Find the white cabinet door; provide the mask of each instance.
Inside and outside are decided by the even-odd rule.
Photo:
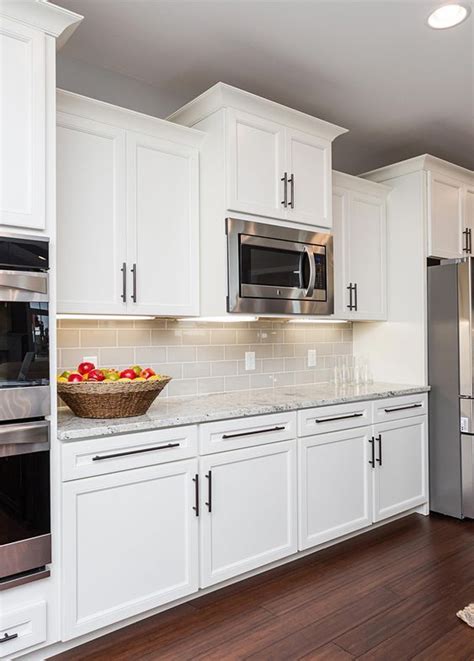
[[[342,286],[345,291],[345,296],[341,297],[344,302],[344,318],[370,320],[385,319],[387,314],[386,305],[386,207],[384,199],[358,192],[350,192],[343,237],[344,245],[344,265],[343,269],[346,278]],[[352,304],[352,311],[348,307]],[[352,285],[352,290],[347,289]]]
[[[123,299],[123,265],[126,261],[126,254],[125,131],[96,121],[58,112],[57,121],[57,205],[58,313],[88,313],[97,314],[126,312],[126,304]]]
[[[284,185],[282,180],[285,170],[285,130],[283,126],[263,118],[235,110],[228,110],[226,115],[227,129],[227,206],[229,210],[276,218],[286,218],[286,210],[284,204]]]
[[[331,197],[331,143],[322,139],[288,128],[286,132],[287,137],[286,148],[289,175],[287,216],[288,220],[320,227],[332,228]]]
[[[420,416],[391,422],[374,425],[375,449],[375,467],[373,471],[374,486],[373,491],[374,505],[374,521],[379,521],[427,502],[427,416]]]
[[[386,209],[385,198],[370,195],[335,186],[332,195],[334,240],[334,272],[335,316],[344,319],[382,320],[387,318],[386,297],[386,273],[387,269],[386,256]]]
[[[463,253],[473,254],[473,244],[474,222],[474,186],[464,186],[464,204],[463,225],[464,229],[463,234]],[[466,230],[468,230],[467,237],[466,234]]]
[[[0,28],[1,91],[0,96],[0,225],[45,230],[46,124],[46,101],[45,90],[46,66],[45,35],[41,32],[2,17]]]
[[[62,601],[63,605],[63,639],[69,639],[113,623],[192,593],[198,589],[198,519],[195,512],[195,484],[193,480],[197,471],[197,460],[194,459],[73,481],[63,485],[62,517],[63,533]]]
[[[369,461],[371,457],[371,428],[365,428],[319,435],[300,439],[298,466],[299,510],[298,514],[299,526],[299,549],[303,550],[368,526],[372,524],[372,471]]]
[[[134,314],[175,315],[199,315],[199,258],[198,153],[197,149],[142,134],[128,132],[127,137],[128,199],[128,228],[130,285],[128,295],[128,312]]]
[[[456,180],[433,172],[428,172],[428,256],[439,258],[456,258],[463,255],[463,185]]]
[[[205,587],[251,570],[296,552],[297,544],[296,440],[205,456],[200,460],[201,506],[201,587]]]

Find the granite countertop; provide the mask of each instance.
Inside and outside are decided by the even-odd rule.
[[[66,441],[200,423],[219,420],[288,411],[347,402],[407,395],[429,391],[430,387],[384,383],[375,383],[370,385],[360,386],[337,387],[327,384],[316,384],[205,395],[198,395],[190,397],[158,398],[146,414],[139,417],[115,419],[89,419],[76,417],[69,409],[60,409],[58,416],[58,440]]]

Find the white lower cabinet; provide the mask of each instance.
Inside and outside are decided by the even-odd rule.
[[[369,441],[372,435],[370,427],[313,436],[300,439],[299,456],[299,549],[303,550],[370,525],[372,521],[372,470],[369,463],[371,450]]]
[[[328,541],[422,505],[428,501],[427,415],[423,415],[373,425],[373,426],[300,438],[298,476],[299,500],[299,549],[303,550]]]
[[[201,504],[200,540],[201,572],[201,587],[205,587],[254,569],[294,553],[297,549],[297,533],[296,440],[209,455],[200,459]]]
[[[375,457],[373,500],[373,514],[375,523],[427,502],[427,416],[421,416],[374,425]]]
[[[197,472],[197,459],[192,459],[78,480],[63,484],[63,581],[62,590],[63,638],[69,639],[113,623],[192,593],[198,589],[198,521],[195,510],[195,485],[193,481]]]

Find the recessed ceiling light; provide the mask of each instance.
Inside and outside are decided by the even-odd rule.
[[[469,16],[470,8],[462,4],[456,3],[449,3],[439,7],[430,14],[427,20],[429,26],[434,29],[445,29],[456,26],[464,21]]]

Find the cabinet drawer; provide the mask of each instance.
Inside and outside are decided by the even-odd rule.
[[[372,424],[372,402],[363,401],[319,407],[310,409],[305,409],[298,412],[298,436],[305,436],[366,426]]]
[[[260,445],[277,441],[290,440],[296,438],[296,412],[289,412],[260,416],[248,417],[203,424],[200,428],[200,454],[207,454]]]
[[[427,397],[426,393],[383,399],[374,402],[374,423],[383,422],[421,415],[427,414]]]
[[[46,641],[46,602],[42,601],[17,610],[2,612],[0,615],[0,658],[10,658],[15,653],[42,642]]]
[[[66,481],[152,465],[194,457],[197,453],[197,426],[192,426],[180,427],[119,435],[104,438],[73,442],[64,442],[62,446],[62,480]]]

